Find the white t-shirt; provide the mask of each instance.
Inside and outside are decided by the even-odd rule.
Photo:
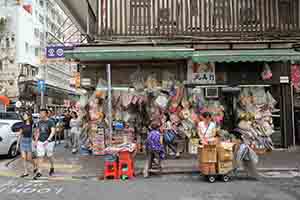
[[[200,123],[199,121],[198,128],[200,130],[204,137],[209,138],[215,137],[214,136],[214,130],[216,129],[216,125],[215,122],[210,122],[207,128],[207,126],[206,126],[204,121],[201,121]]]

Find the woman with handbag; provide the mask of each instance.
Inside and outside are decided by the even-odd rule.
[[[149,132],[145,143],[146,147],[146,152],[147,158],[145,164],[143,173],[145,178],[149,176],[149,171],[152,169],[153,165],[153,164],[157,164],[160,170],[161,170],[161,160],[165,158],[164,149],[162,143],[162,136],[159,130],[160,125],[160,121],[153,121],[150,126],[150,130]],[[157,162],[157,163],[155,162],[156,160]]]

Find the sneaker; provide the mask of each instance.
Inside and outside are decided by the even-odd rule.
[[[33,170],[33,173],[36,174],[38,170],[37,168]]]
[[[54,173],[54,168],[50,168],[49,175],[50,176],[52,176]]]
[[[36,180],[42,176],[42,175],[39,171],[33,178],[33,180]]]

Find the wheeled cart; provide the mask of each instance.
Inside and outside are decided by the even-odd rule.
[[[213,183],[217,180],[222,180],[220,181],[228,182],[231,178],[234,170],[233,163],[233,153],[231,149],[225,149],[220,145],[205,145],[203,146],[199,146],[198,150],[199,154],[199,169],[202,175],[211,183]]]

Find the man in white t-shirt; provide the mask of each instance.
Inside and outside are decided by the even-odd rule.
[[[215,137],[216,133],[216,124],[212,119],[212,117],[210,113],[208,112],[204,112],[202,116],[203,117],[203,121],[199,122],[198,125],[198,133],[199,137],[201,140],[206,139],[210,139],[214,137]]]

